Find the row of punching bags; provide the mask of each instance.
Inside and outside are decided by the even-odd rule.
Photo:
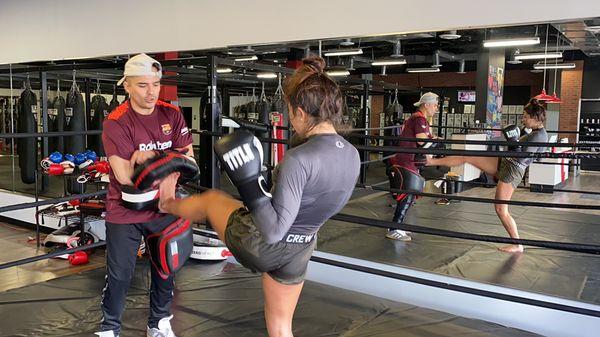
[[[86,131],[86,116],[83,98],[77,87],[73,86],[65,98],[59,95],[52,100],[48,102],[48,132],[76,131]],[[63,153],[77,154],[88,149],[95,151],[100,156],[104,156],[104,151],[102,145],[101,135],[93,135],[87,136],[87,148],[85,135],[48,137],[48,153],[56,151]],[[37,139],[33,137],[17,138],[17,150],[22,183],[31,184],[35,182],[35,172],[38,161],[38,152]],[[37,96],[28,86],[21,94],[17,107],[17,133],[32,133],[37,131]],[[87,130],[101,130],[105,115],[114,109],[119,104],[115,93],[109,105],[103,96],[97,95],[92,98],[90,114],[87,119]]]
[[[266,100],[260,100],[257,102],[252,102],[240,107],[236,107],[234,114],[238,118],[255,121],[266,124],[271,124],[270,117],[272,112],[277,112],[281,114],[282,118],[281,125],[285,127],[289,127],[289,115],[287,109],[287,105],[281,97],[270,102]],[[208,166],[210,162],[209,155],[213,149],[201,149],[199,155],[200,155],[201,183],[205,186],[210,186],[211,183],[207,174],[208,170]],[[201,111],[200,125],[200,129],[206,129],[210,122],[211,110],[211,105],[207,103],[209,102],[208,91],[202,95],[200,107]],[[219,92],[217,94],[218,110],[217,115],[222,117],[222,98]],[[256,137],[261,137],[270,138],[271,135],[267,132],[255,132]],[[269,143],[263,142],[263,153],[266,154],[269,149]],[[287,129],[282,132],[283,139],[289,139],[289,132]],[[201,145],[206,143],[201,141]]]

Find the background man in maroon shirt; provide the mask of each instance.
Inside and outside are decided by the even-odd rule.
[[[101,332],[96,335],[110,337],[119,335],[121,327],[121,319],[130,282],[133,276],[138,250],[142,237],[163,230],[168,223],[166,215],[153,211],[135,211],[125,208],[121,202],[121,185],[132,185],[131,177],[135,166],[154,156],[154,150],[163,150],[172,149],[186,152],[187,155],[193,156],[191,135],[179,110],[176,106],[158,100],[162,70],[160,63],[145,54],[140,54],[131,58],[125,65],[124,76],[117,84],[123,84],[130,98],[110,113],[104,122],[102,138],[105,151],[111,166],[106,218],[107,266],[106,286],[103,290],[101,306],[103,317],[101,324]],[[173,278],[162,279],[152,265],[151,268],[150,313],[148,318],[147,337],[164,336],[175,337],[169,321],[172,317],[170,307],[173,297]]]
[[[404,122],[400,136],[402,138],[421,138],[425,140],[435,138],[431,133],[431,128],[428,119],[438,112],[439,106],[438,94],[427,92],[421,96],[420,100],[414,104],[418,110],[414,113]],[[412,153],[397,153],[390,161],[390,165],[397,165],[418,173],[417,164],[425,165],[425,158],[420,159]],[[411,194],[406,194],[398,195],[394,194],[397,203],[393,221],[397,223],[402,223],[409,208],[414,204],[415,196]],[[386,237],[394,240],[405,241],[410,241],[411,237],[405,231],[389,228]],[[399,141],[399,147],[404,148],[415,148],[425,146],[427,142],[403,141]]]

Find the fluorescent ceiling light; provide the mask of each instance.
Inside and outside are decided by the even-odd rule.
[[[539,37],[535,37],[533,38],[518,38],[508,39],[486,40],[484,41],[483,46],[487,48],[502,47],[522,46],[529,45],[535,45],[540,43]]]
[[[561,58],[562,56],[562,52],[551,52],[547,53],[523,53],[515,56],[515,60],[527,60],[544,59],[548,59]]]
[[[232,69],[230,68],[217,68],[216,72],[221,74],[224,73],[231,73],[232,71]]]
[[[363,54],[363,53],[362,49],[358,48],[359,49],[338,49],[325,51],[323,54],[326,56],[342,56],[355,55],[359,55]]]
[[[404,59],[383,59],[379,60],[376,60],[371,63],[372,66],[379,66],[398,65],[402,65],[407,63],[408,62]]]
[[[258,78],[265,79],[271,79],[279,77],[274,73],[259,73],[255,76]]]
[[[432,67],[434,68],[407,68],[407,70],[406,71],[410,73],[427,73],[440,72],[440,69],[438,68]]]
[[[236,58],[235,57],[234,61],[242,62],[243,61],[253,61],[258,60],[258,59],[256,55],[251,55],[253,56],[247,56]]]
[[[547,64],[539,63],[534,65],[534,69],[572,69],[576,67],[576,63],[567,63]]]
[[[349,76],[350,74],[351,73],[347,70],[343,69],[339,69],[335,70],[330,70],[325,72],[330,76],[334,77]]]

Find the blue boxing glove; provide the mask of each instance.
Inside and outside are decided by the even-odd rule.
[[[84,153],[79,153],[74,156],[74,161],[75,165],[79,165],[86,161],[86,157]]]
[[[92,160],[90,161],[95,162],[97,159],[97,154],[92,150],[86,150],[84,153],[86,160]]]
[[[75,157],[71,154],[65,154],[64,156],[64,160],[66,161],[73,162],[75,161]]]
[[[218,158],[225,170],[228,176],[237,189],[244,203],[250,211],[271,200],[271,195],[268,191],[267,185],[265,180],[261,173],[263,156],[262,145],[258,139],[251,133],[245,130],[241,130],[224,136],[215,143],[214,148]]]
[[[48,158],[52,163],[61,163],[63,160],[63,156],[60,152],[56,151],[50,154]]]

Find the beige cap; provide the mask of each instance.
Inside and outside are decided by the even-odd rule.
[[[142,53],[130,58],[126,63],[124,69],[123,77],[117,82],[117,85],[121,85],[124,81],[126,77],[131,76],[158,76],[159,79],[162,78],[162,67],[160,63],[154,59],[143,53]],[[155,67],[158,71],[152,68]]]
[[[437,103],[439,98],[440,97],[436,94],[432,92],[427,92],[421,96],[419,101],[415,103],[414,102],[414,106],[418,107],[422,104],[433,103]]]

